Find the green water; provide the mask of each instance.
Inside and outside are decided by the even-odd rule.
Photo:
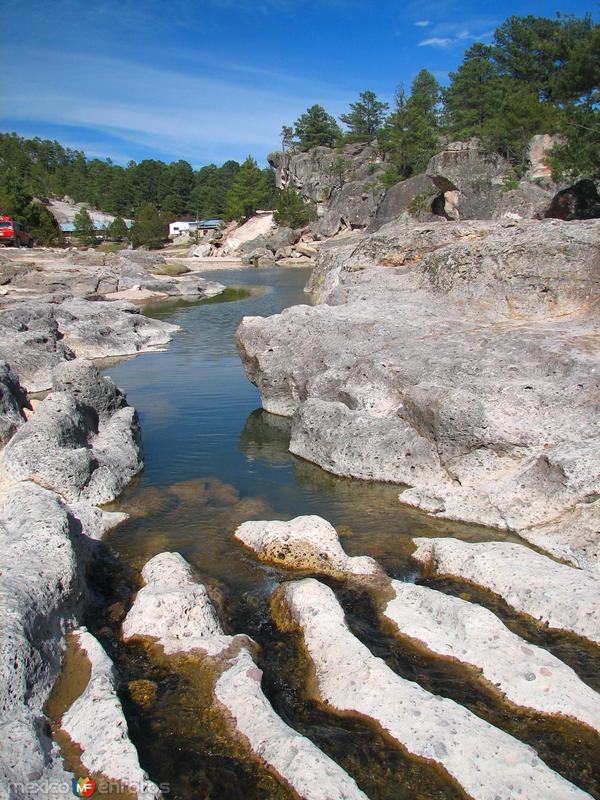
[[[303,694],[304,676],[297,640],[274,630],[267,602],[275,586],[294,575],[260,564],[231,537],[237,525],[248,519],[287,519],[302,514],[319,514],[336,526],[347,553],[376,557],[392,576],[414,581],[420,573],[410,558],[412,536],[449,535],[474,541],[500,538],[497,531],[435,520],[402,508],[397,501],[398,487],[337,478],[288,454],[289,421],[263,413],[256,389],[248,382],[235,348],[234,334],[243,315],[271,315],[290,305],[311,302],[303,292],[308,270],[270,270],[211,273],[210,278],[238,288],[204,304],[171,303],[153,307],[145,312],[182,326],[167,352],[145,354],[106,370],[140,412],[146,469],[114,506],[131,514],[130,520],[107,537],[93,575],[97,595],[86,620],[113,656],[121,678],[121,694],[132,735],[142,763],[155,781],[171,784],[170,799],[187,800],[202,798],[275,798],[292,796],[265,772],[233,751],[210,719],[208,695],[194,664],[156,664],[140,646],[122,646],[118,627],[138,584],[140,569],[148,559],[165,549],[182,553],[218,595],[229,633],[247,632],[261,644],[259,664],[264,671],[263,688],[283,718],[314,741],[352,773],[371,800],[462,797],[461,793],[436,768],[410,760],[366,722],[339,718],[308,702]],[[550,763],[568,777],[589,772],[600,750],[584,737],[571,747],[572,733],[499,708],[498,702],[483,692],[474,677],[393,641],[380,631],[368,599],[341,585],[331,583],[344,605],[353,630],[399,673],[420,682],[432,691],[457,699],[485,718],[534,744]],[[156,704],[145,708],[134,702],[127,689],[129,681],[151,679],[158,687]],[[586,789],[596,790],[595,778],[585,778]]]

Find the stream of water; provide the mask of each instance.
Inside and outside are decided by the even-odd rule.
[[[133,740],[153,781],[170,784],[169,800],[291,797],[271,776],[235,751],[211,716],[208,690],[193,659],[157,664],[140,645],[123,646],[118,628],[139,583],[139,571],[149,558],[165,550],[180,552],[198,571],[218,597],[231,633],[245,632],[259,641],[264,690],[282,718],[314,741],[353,774],[371,800],[462,797],[461,793],[435,768],[409,759],[365,722],[332,716],[304,698],[304,668],[295,637],[278,633],[271,622],[267,600],[278,583],[294,575],[262,565],[231,538],[236,526],[247,519],[288,519],[301,514],[319,514],[336,526],[347,553],[376,557],[392,576],[412,580],[419,574],[410,556],[413,535],[450,535],[473,541],[500,538],[497,531],[435,520],[400,507],[397,486],[340,479],[288,454],[289,421],[262,412],[257,390],[248,382],[235,347],[234,334],[243,315],[271,315],[290,305],[311,302],[303,291],[308,270],[270,270],[212,272],[209,277],[236,288],[204,303],[173,302],[147,309],[145,313],[182,326],[166,352],[145,354],[106,370],[140,412],[146,468],[113,507],[130,512],[130,520],[107,536],[93,576],[97,597],[85,620],[113,657],[121,679],[121,695]],[[556,742],[557,730],[539,726],[529,717],[506,711],[462,671],[393,642],[379,630],[368,598],[328,580],[337,591],[352,626],[373,651],[399,672],[441,695],[452,696],[486,718],[533,743],[548,761],[567,774],[574,755]],[[151,681],[156,695],[150,703],[141,702],[135,690],[140,681]],[[580,736],[578,771],[585,770],[598,751],[588,752]]]

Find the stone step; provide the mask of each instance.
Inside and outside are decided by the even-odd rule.
[[[554,629],[571,632],[600,645],[600,581],[587,571],[559,563],[520,544],[501,542],[467,543],[453,538],[415,538],[416,550],[412,556],[425,565],[429,574],[456,578],[476,584],[498,595],[517,611],[528,615]]]
[[[276,620],[283,629],[300,630],[306,651],[315,669],[317,698],[331,710],[343,714],[354,714],[374,721],[401,746],[416,757],[439,764],[475,800],[531,800],[538,797],[547,800],[568,800],[590,796],[548,768],[532,748],[489,724],[451,700],[438,697],[396,674],[353,635],[346,624],[343,611],[330,588],[311,578],[285,584],[279,591],[273,604]]]
[[[600,695],[580,680],[575,671],[543,648],[533,645],[510,631],[495,614],[479,605],[421,586],[394,580],[391,585],[394,595],[383,611],[383,616],[390,621],[399,633],[424,645],[428,651],[449,659],[472,666],[511,703],[546,714],[570,717],[600,732]]]
[[[307,738],[288,726],[273,709],[261,688],[262,673],[253,660],[249,647],[254,643],[245,636],[228,636],[223,632],[205,587],[194,580],[192,569],[178,553],[162,553],[150,560],[142,571],[145,586],[139,591],[134,604],[123,623],[123,637],[127,641],[137,638],[154,640],[169,655],[196,651],[208,657],[209,665],[221,669],[214,688],[215,699],[232,723],[236,737],[244,742],[254,757],[263,762],[280,781],[306,800],[369,800],[350,776]]]

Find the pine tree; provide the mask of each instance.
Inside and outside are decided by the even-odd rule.
[[[94,222],[86,208],[84,207],[76,213],[73,221],[74,229],[74,235],[82,244],[92,245],[96,243],[96,235]]]
[[[389,118],[378,138],[390,164],[384,180],[390,185],[425,170],[429,159],[437,152],[439,145],[439,113],[440,87],[434,76],[426,70],[421,70],[413,81],[410,98],[406,99],[402,88],[396,95],[396,110]]]
[[[307,150],[317,146],[324,146],[333,147],[342,139],[342,132],[335,119],[321,106],[317,104],[311,107],[295,121],[294,132],[301,149]]]
[[[116,217],[110,224],[108,228],[108,236],[112,241],[119,242],[126,240],[128,237],[129,231],[125,222],[122,217]]]
[[[277,197],[276,210],[274,216],[275,221],[280,225],[295,228],[301,228],[305,226],[310,222],[316,220],[316,209],[314,205],[304,200],[294,187],[289,186],[279,191]]]
[[[231,220],[235,219],[240,220],[250,217],[256,210],[272,207],[275,193],[274,178],[271,169],[262,170],[258,167],[257,162],[249,155],[240,168],[226,196],[225,211],[226,218]]]
[[[493,58],[493,48],[481,43],[475,43],[466,51],[463,63],[456,72],[450,74],[450,86],[444,93],[446,123],[453,136],[464,138],[481,135],[484,124],[496,113],[501,91],[499,70]]]
[[[130,239],[135,248],[144,245],[152,249],[160,248],[168,235],[168,225],[165,219],[163,218],[154,204],[145,204],[140,208],[136,214],[135,220],[130,232]]]
[[[349,138],[356,141],[371,141],[382,128],[389,107],[387,103],[379,101],[374,92],[366,90],[361,93],[357,102],[351,104],[349,113],[341,115],[340,119],[349,128],[350,134]]]

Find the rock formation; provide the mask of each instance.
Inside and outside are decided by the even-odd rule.
[[[265,522],[248,521],[238,527],[234,536],[248,548],[255,552],[260,560],[275,564],[334,576],[375,577],[382,574],[378,564],[368,557],[348,557],[342,548],[335,530],[326,520],[314,515],[298,517],[288,522],[273,521]]]
[[[541,714],[556,715],[576,719],[600,733],[600,695],[584,683],[573,670],[549,652],[532,644],[512,632],[490,611],[477,604],[415,584],[392,581],[393,598],[389,601],[383,613],[401,635],[411,639],[426,647],[428,651],[454,661],[471,666],[508,701],[518,707],[533,709]],[[552,583],[545,586],[548,594],[561,593],[565,587],[554,582],[557,572],[551,576]],[[500,556],[496,559],[502,570],[507,568],[507,561]],[[572,612],[578,616],[584,616],[585,612],[579,604]],[[526,556],[525,561],[529,570],[537,567]],[[544,565],[544,576],[548,577],[550,562]]]
[[[319,289],[320,306],[297,306],[271,318],[244,318],[238,333],[238,344],[249,378],[259,387],[264,409],[293,418],[291,451],[339,475],[409,484],[400,499],[437,515],[522,531],[567,517],[582,503],[595,501],[600,485],[600,452],[596,446],[594,409],[598,394],[597,358],[590,344],[598,336],[597,297],[600,223],[547,221],[538,223],[448,222],[425,226],[391,223],[355,243],[323,250],[323,265],[313,277],[312,286]],[[598,548],[561,541],[559,552],[581,566],[598,565]]]
[[[571,632],[600,645],[600,580],[586,571],[558,563],[522,545],[502,542],[468,543],[455,539],[420,539],[414,539],[417,547],[413,557],[426,564],[432,574],[451,576],[482,586],[496,594],[517,611],[534,618],[550,628]]]
[[[260,761],[286,786],[306,800],[366,800],[366,796],[357,786],[353,779],[309,740],[292,729],[276,714],[261,689],[262,673],[257,667],[248,648],[253,643],[245,636],[227,636],[222,629],[205,587],[195,581],[189,566],[179,554],[161,553],[149,561],[141,572],[146,585],[141,589],[123,625],[123,635],[126,641],[133,639],[148,639],[169,654],[196,652],[208,656],[212,666],[218,673],[214,686],[215,703],[225,711],[227,724],[235,736],[242,740],[254,758]]]
[[[82,650],[89,662],[90,674],[89,680],[83,692],[63,715],[60,724],[61,729],[81,751],[80,762],[90,773],[116,783],[122,789],[129,789],[141,800],[157,800],[163,796],[158,787],[149,780],[146,772],[140,767],[137,753],[129,738],[126,720],[117,693],[113,664],[98,641],[85,628],[75,632],[76,646]]]
[[[532,749],[486,722],[451,700],[435,696],[414,683],[399,676],[351,634],[342,610],[330,588],[311,578],[285,584],[278,595],[276,620],[283,629],[299,631],[315,674],[313,691],[316,699],[336,713],[357,715],[373,721],[392,739],[414,756],[437,764],[475,800],[513,800],[517,798],[543,797],[548,799],[589,798],[587,794],[548,768]]]
[[[276,183],[279,188],[293,186],[306,198],[316,204],[319,218],[312,228],[321,236],[332,236],[342,229],[365,228],[374,216],[385,189],[382,180],[384,169],[381,158],[373,145],[359,143],[346,145],[339,151],[334,148],[317,147],[307,152],[276,152],[269,155],[269,162],[276,171]]]

